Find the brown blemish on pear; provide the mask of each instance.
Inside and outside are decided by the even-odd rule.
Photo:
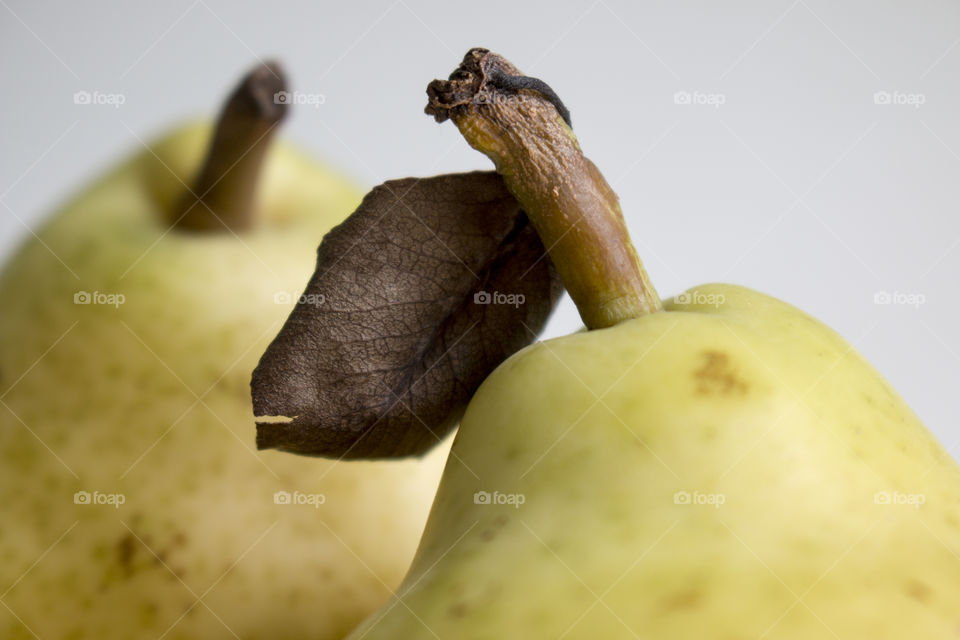
[[[688,589],[683,591],[677,592],[664,597],[661,601],[661,606],[664,613],[668,613],[686,609],[696,608],[703,601],[703,593],[696,589]]]
[[[919,602],[926,603],[930,601],[932,594],[931,588],[927,585],[917,580],[911,580],[906,583],[905,588],[908,595]]]
[[[725,352],[712,350],[706,350],[701,353],[702,361],[701,367],[695,370],[693,374],[696,385],[696,394],[703,395],[719,394],[724,395],[745,395],[750,387],[746,382],[738,377],[731,363],[729,355]]]
[[[130,577],[133,572],[133,557],[135,553],[135,546],[136,542],[131,532],[128,532],[121,537],[116,546],[117,559],[125,577]]]
[[[138,573],[137,553],[141,543],[133,533],[128,531],[118,539],[114,546],[117,561],[123,578],[127,579],[131,578]],[[171,552],[186,545],[187,538],[184,532],[176,532],[172,537],[169,545],[165,548],[159,548],[154,552],[148,552],[147,560],[150,566],[165,567],[169,570],[171,578],[182,580],[184,572],[182,568],[169,565],[168,560]],[[149,549],[155,548],[149,536],[143,536],[143,543]],[[104,589],[109,585],[105,584],[101,586]],[[134,520],[140,520],[135,515]]]

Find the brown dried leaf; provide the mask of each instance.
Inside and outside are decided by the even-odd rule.
[[[254,372],[252,382],[258,448],[274,448],[296,453],[343,458],[399,457],[424,454],[456,425],[476,388],[499,363],[535,339],[562,293],[562,286],[538,236],[498,175],[490,171],[388,181],[370,191],[354,214],[324,237],[318,252],[317,267],[302,298]],[[482,293],[502,296],[488,304]]]

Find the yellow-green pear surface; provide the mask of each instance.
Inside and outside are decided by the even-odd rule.
[[[594,639],[720,640],[836,638],[846,640],[960,639],[960,469],[885,380],[842,337],[794,307],[754,291],[730,285],[708,285],[665,303],[665,309],[620,324],[532,345],[500,366],[473,397],[458,434],[414,564],[394,599],[350,636],[353,640]]]
[[[0,605],[0,638],[197,640],[339,638],[389,597],[413,556],[443,463],[442,447],[426,460],[351,464],[256,451],[248,382],[258,358],[289,313],[311,271],[319,238],[357,205],[359,191],[291,146],[278,143],[265,158],[254,225],[246,231],[172,229],[177,203],[198,170],[211,135],[209,126],[194,124],[153,143],[68,204],[11,259],[0,276]]]

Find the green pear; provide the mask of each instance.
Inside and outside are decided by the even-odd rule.
[[[589,331],[528,346],[501,365],[484,381],[466,410],[414,563],[394,599],[351,634],[351,640],[474,639],[745,639],[944,640],[960,638],[960,468],[886,381],[839,335],[793,306],[748,289],[724,284],[701,286],[662,304],[631,245],[616,197],[595,166],[584,157],[552,90],[486,50],[473,49],[450,80],[431,83],[429,114],[453,120],[470,144],[491,157],[543,240]]]
[[[209,124],[192,124],[154,141],[70,202],[11,258],[0,278],[0,638],[82,639],[341,638],[367,614],[380,606],[403,577],[415,550],[443,464],[443,449],[422,460],[351,464],[256,451],[248,383],[259,356],[290,311],[311,271],[318,239],[357,205],[360,194],[351,183],[294,147],[279,142],[265,152],[254,218],[247,230],[229,230],[217,224],[205,231],[173,226],[184,193],[200,169],[212,132]]]
[[[700,304],[665,303],[665,310],[607,328],[543,342],[525,349],[494,371],[475,395],[462,422],[415,563],[393,602],[352,637],[370,640],[409,638],[771,638],[958,638],[960,627],[960,469],[880,375],[840,336],[794,307],[746,288],[711,284],[679,298],[701,300]]]

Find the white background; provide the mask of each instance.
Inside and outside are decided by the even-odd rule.
[[[569,106],[581,144],[618,191],[635,240],[658,290],[666,297],[701,282],[723,281],[745,284],[794,303],[837,329],[876,365],[956,457],[960,451],[960,426],[955,409],[960,372],[960,315],[956,282],[960,261],[960,4],[948,1],[903,2],[800,0],[660,2],[482,2],[473,4],[411,0],[363,3],[281,2],[259,3],[199,0],[52,3],[0,0],[0,142],[0,257],[5,258],[54,207],[141,143],[185,117],[212,114],[238,76],[260,58],[276,57],[286,65],[293,89],[325,96],[322,107],[299,106],[285,126],[286,135],[335,163],[367,188],[387,178],[490,167],[488,161],[469,148],[449,122],[440,127],[422,113],[427,81],[448,75],[470,46],[485,46],[503,54],[525,72],[548,81]],[[122,107],[73,104],[73,93],[80,90],[123,94]],[[580,325],[568,299],[550,325],[548,336],[566,334]],[[922,295],[921,306],[874,304],[876,292]],[[718,96],[722,106],[675,104],[674,93]],[[878,90],[922,105],[875,104]]]

